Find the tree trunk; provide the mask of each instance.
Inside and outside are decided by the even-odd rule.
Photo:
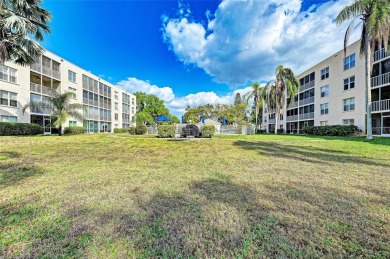
[[[365,63],[366,81],[366,129],[367,133],[366,140],[369,141],[373,139],[372,132],[372,126],[371,105],[371,54],[370,39],[368,31],[366,29],[366,32],[364,36],[366,41],[365,51],[366,65]]]
[[[259,111],[258,107],[258,103],[256,100],[255,109],[255,117],[256,115],[255,120],[255,133],[257,133],[258,125],[258,113],[259,113],[258,109]]]
[[[280,115],[280,109],[278,101],[276,102],[275,113],[275,127],[274,131],[275,135],[277,134],[278,126],[278,122]]]
[[[62,125],[60,125],[58,129],[59,133],[59,136],[62,136]]]

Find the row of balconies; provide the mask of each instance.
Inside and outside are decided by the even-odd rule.
[[[110,93],[107,91],[99,91],[99,87],[98,86],[90,85],[89,86],[84,84],[83,85],[83,89],[87,90],[91,92],[97,93],[106,97],[112,98],[111,97],[111,93]]]
[[[315,96],[311,97],[297,101],[292,103],[288,105],[287,109],[296,108],[296,107],[305,105],[309,104],[314,103],[314,97]]]
[[[374,62],[381,60],[390,56],[390,53],[384,49],[380,49],[380,50],[374,52]]]
[[[314,87],[315,83],[315,81],[311,81],[311,82],[305,84],[301,86],[299,92],[302,92],[313,87]]]
[[[314,119],[314,112],[310,113],[300,114],[299,115],[287,116],[287,122],[295,121],[300,120],[305,120]]]
[[[55,89],[44,86],[34,83],[30,83],[30,91],[33,92],[38,93],[44,95],[51,95],[51,92],[54,91],[55,91]]]
[[[111,121],[111,116],[107,116],[101,115],[100,116],[95,114],[84,114],[84,118],[88,120],[99,120],[99,119],[103,121]]]
[[[390,111],[390,99],[388,99],[384,100],[376,101],[372,102],[372,112],[386,111]]]
[[[111,105],[110,104],[102,103],[98,104],[100,103],[96,100],[92,100],[87,98],[83,98],[83,104],[85,104],[98,107],[109,109],[111,109]]]

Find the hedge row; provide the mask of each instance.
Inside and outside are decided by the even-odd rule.
[[[42,134],[45,132],[44,131],[43,127],[37,124],[29,123],[18,123],[4,122],[0,122],[0,136],[4,136],[23,135],[35,135]]]
[[[147,127],[144,125],[140,125],[136,127],[122,128],[116,128],[114,129],[114,133],[128,133],[132,135],[142,135],[147,133]]]
[[[361,132],[357,126],[353,125],[333,125],[331,126],[309,126],[304,128],[303,131],[305,134],[309,135],[330,136],[348,136]]]
[[[158,128],[158,137],[163,138],[170,138],[174,137],[175,132],[174,127],[174,125],[160,125]]]
[[[215,126],[213,125],[204,125],[202,128],[201,133],[203,138],[211,138],[215,133]]]
[[[114,128],[114,133],[128,133],[128,128]]]
[[[69,127],[65,127],[64,130],[64,134],[84,134],[85,130],[85,128],[81,126],[73,126]]]

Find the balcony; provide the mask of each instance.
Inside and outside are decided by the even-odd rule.
[[[85,119],[90,120],[98,120],[99,119],[99,115],[87,114],[85,114],[84,117]]]
[[[372,134],[375,135],[390,135],[390,127],[373,127],[372,130]]]
[[[314,87],[315,83],[315,81],[311,81],[311,82],[305,84],[301,86],[299,92],[301,92],[311,88]]]
[[[288,105],[287,109],[290,109],[298,107],[298,101],[294,102],[293,102],[289,104]]]
[[[390,111],[390,99],[387,99],[385,100],[376,101],[372,102],[372,112],[373,112]]]
[[[287,116],[287,122],[296,121],[298,120],[298,115],[295,115],[291,116]]]
[[[55,89],[44,86],[34,83],[30,83],[30,91],[33,92],[38,93],[43,95],[47,95],[49,96],[53,93],[51,92],[56,90]]]
[[[382,50],[379,50],[375,52],[374,53],[374,62],[381,60],[389,56],[390,56],[390,53],[384,49],[380,49]]]
[[[269,122],[267,123],[271,124],[275,124],[275,119],[269,119]]]
[[[83,98],[83,104],[91,105],[94,106],[98,107],[98,101],[96,100],[92,100],[87,98]]]
[[[60,80],[61,76],[60,72],[58,71],[53,70],[52,73],[52,77],[57,79]]]
[[[30,69],[34,70],[35,71],[40,73],[41,71],[41,65],[39,63],[35,63],[31,65],[30,64]]]
[[[299,116],[299,120],[305,120],[314,119],[314,112],[310,113],[300,114]]]
[[[390,83],[390,72],[374,77],[371,78],[371,87],[376,87],[386,85]]]
[[[314,103],[314,96],[312,97],[310,97],[299,101],[299,103],[302,107],[302,105],[306,105],[309,104]]]

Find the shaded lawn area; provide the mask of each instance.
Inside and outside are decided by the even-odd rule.
[[[145,258],[152,257],[239,257],[243,258],[274,257],[367,257],[390,258],[390,139],[377,139],[369,144],[360,138],[331,138],[263,135],[251,136],[219,136],[211,140],[173,142],[155,138],[132,137],[127,134],[35,137],[0,137],[0,257],[102,257],[106,258],[129,257]]]

